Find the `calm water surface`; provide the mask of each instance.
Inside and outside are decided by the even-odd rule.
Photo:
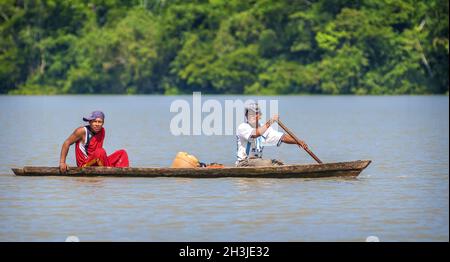
[[[99,108],[106,113],[105,127],[107,132],[105,148],[109,153],[121,148],[127,149],[132,166],[169,166],[177,151],[188,151],[205,162],[217,162],[232,165],[235,160],[235,136],[173,136],[170,131],[170,120],[176,114],[170,112],[170,104],[177,99],[193,100],[191,96],[68,96],[36,97],[0,96],[0,241],[64,241],[68,235],[76,235],[83,241],[365,241],[368,236],[376,236],[382,241],[449,241],[449,96],[352,97],[301,96],[265,97],[279,100],[279,113],[285,124],[309,145],[313,152],[325,162],[371,159],[373,163],[356,179],[241,179],[111,178],[15,177],[10,168],[27,165],[54,166],[58,164],[61,144],[74,129],[82,124],[81,116]],[[314,163],[310,157],[295,146],[283,145],[278,148],[266,148],[264,156],[281,159],[288,163]],[[222,104],[225,99],[250,99],[243,96],[203,96],[203,100],[217,98]],[[69,151],[68,164],[75,166],[73,146]]]

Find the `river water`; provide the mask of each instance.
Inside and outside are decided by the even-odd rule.
[[[236,146],[234,135],[189,135],[173,136],[169,125],[177,113],[169,111],[174,100],[185,100],[190,104],[191,114],[195,111],[191,96],[0,96],[0,241],[64,241],[69,236],[76,236],[82,241],[365,241],[368,236],[376,236],[381,241],[449,241],[449,96],[289,96],[267,97],[227,96],[202,96],[202,102],[215,99],[223,106],[226,100],[264,99],[278,101],[278,111],[283,122],[310,146],[311,150],[325,162],[332,162],[371,159],[373,163],[355,179],[243,179],[231,178],[209,179],[139,178],[15,177],[10,168],[28,165],[41,166],[58,166],[61,144],[74,129],[83,124],[80,117],[100,108],[106,113],[105,128],[107,133],[105,147],[108,153],[124,148],[128,151],[131,165],[138,167],[169,166],[177,151],[189,152],[205,162],[217,162],[233,166]],[[312,159],[297,147],[283,144],[279,147],[266,147],[264,157],[281,159],[288,163],[314,163]],[[68,165],[75,166],[73,145],[68,156]]]

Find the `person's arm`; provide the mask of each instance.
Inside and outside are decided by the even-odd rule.
[[[82,139],[85,132],[83,127],[80,127],[75,130],[64,142],[61,149],[59,165],[59,169],[61,173],[65,173],[67,170],[66,158],[70,147],[72,144]]]
[[[297,143],[293,137],[292,137],[288,134],[284,134],[281,140],[282,140],[283,143],[290,144],[297,144]],[[299,143],[300,141],[299,145],[304,148],[308,148],[307,144],[304,141],[300,140]]]
[[[278,120],[278,115],[275,115],[270,119],[263,125],[255,129],[255,133],[251,135],[252,138],[256,138],[264,134],[267,130],[274,122]]]

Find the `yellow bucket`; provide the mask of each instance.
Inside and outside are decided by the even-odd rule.
[[[185,152],[178,152],[175,158],[172,163],[171,167],[174,168],[192,168],[199,167],[199,161],[196,157]]]

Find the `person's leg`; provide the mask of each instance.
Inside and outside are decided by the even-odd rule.
[[[128,167],[129,165],[129,161],[127,153],[125,150],[118,150],[116,151],[107,157],[109,162],[109,166],[116,167]]]
[[[273,166],[272,162],[273,161],[269,159],[253,158],[251,159],[246,159],[242,161],[240,161],[237,165],[237,167],[256,167]]]
[[[275,166],[280,166],[285,165],[283,164],[285,163],[280,160],[274,159],[270,160],[272,161],[272,165]]]
[[[86,162],[83,166],[83,167],[92,166],[109,166],[110,162],[109,164],[108,158],[106,152],[103,148],[98,148],[90,155],[89,156]]]
[[[248,159],[243,159],[245,160],[238,161],[236,165],[236,167],[244,167],[248,166]]]

